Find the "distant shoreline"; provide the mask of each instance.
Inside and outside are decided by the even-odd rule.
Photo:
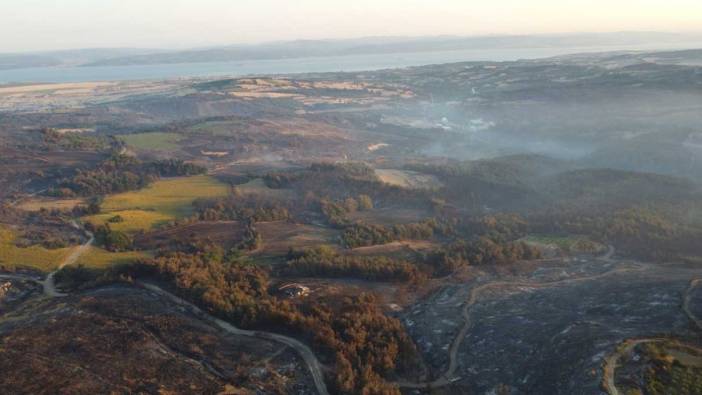
[[[304,57],[266,60],[251,60],[216,62],[175,63],[143,65],[107,66],[55,66],[0,70],[0,85],[36,83],[54,83],[77,82],[155,80],[206,77],[235,77],[251,75],[271,75],[330,72],[356,72],[462,62],[514,61],[546,58],[573,54],[627,51],[654,51],[679,50],[695,48],[693,44],[685,43],[678,46],[642,45],[624,46],[514,48],[409,52],[403,53],[346,55],[322,57]],[[702,43],[697,47],[702,48]]]

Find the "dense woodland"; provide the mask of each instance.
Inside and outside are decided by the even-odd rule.
[[[122,269],[118,276],[147,277],[156,275],[163,280],[168,280],[178,292],[202,305],[214,313],[248,328],[284,330],[308,339],[313,346],[335,364],[334,386],[337,392],[343,394],[378,394],[397,395],[400,391],[386,383],[383,377],[408,367],[412,362],[416,351],[413,344],[398,320],[387,316],[380,310],[372,296],[364,295],[343,300],[341,306],[332,308],[323,302],[310,306],[297,306],[287,301],[274,298],[270,292],[270,280],[266,271],[257,265],[227,263],[221,254],[205,250],[192,253],[174,252]]]
[[[393,281],[418,283],[426,279],[426,275],[419,270],[416,265],[407,261],[395,259],[383,256],[365,256],[341,255],[329,247],[322,246],[317,248],[300,251],[291,251],[288,256],[288,261],[283,273],[290,276],[356,278],[373,281]]]
[[[114,155],[92,169],[79,169],[75,175],[59,182],[58,186],[47,191],[47,195],[64,197],[104,195],[140,189],[161,177],[170,177],[201,174],[205,172],[205,168],[175,159],[144,163],[132,157],[124,155]]]
[[[275,199],[267,199],[257,195],[251,194],[243,194],[237,188],[233,188],[232,194],[226,198],[212,199],[200,199],[194,202],[193,204],[198,214],[198,219],[206,221],[227,220],[252,221],[261,222],[287,220],[291,218],[289,206],[291,202],[285,202]]]

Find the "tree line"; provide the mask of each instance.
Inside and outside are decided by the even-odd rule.
[[[205,250],[194,252],[169,252],[152,259],[121,268],[116,277],[156,277],[167,282],[180,294],[209,310],[214,314],[247,328],[283,331],[306,340],[330,362],[335,363],[335,374],[332,379],[332,387],[335,393],[347,395],[356,394],[400,395],[399,390],[386,382],[383,378],[407,368],[415,359],[416,351],[412,342],[399,321],[384,314],[373,296],[361,295],[330,304],[325,301],[300,306],[274,296],[269,291],[271,284],[267,271],[258,266],[244,263],[228,263],[217,254],[210,254]]]
[[[66,197],[103,195],[140,189],[145,187],[161,177],[170,177],[202,174],[207,170],[202,167],[176,159],[163,160],[145,163],[127,155],[114,155],[101,163],[93,169],[79,169],[76,174],[59,182],[57,186],[48,190],[47,194],[51,196]]]
[[[384,256],[367,256],[341,255],[328,246],[321,246],[316,248],[299,251],[291,251],[288,255],[288,261],[283,271],[284,275],[292,276],[346,278],[357,278],[372,281],[410,282],[415,283],[424,281],[427,277],[415,265],[407,261],[395,259]]]

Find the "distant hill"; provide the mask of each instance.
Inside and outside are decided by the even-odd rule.
[[[50,66],[116,66],[185,63],[197,63],[337,56],[348,55],[381,54],[494,49],[564,48],[576,52],[585,48],[599,48],[603,50],[627,48],[635,49],[646,48],[679,48],[689,42],[689,47],[702,44],[702,35],[646,32],[620,32],[547,35],[523,35],[466,37],[448,36],[426,37],[377,37],[337,40],[304,40],[247,45],[237,45],[185,50],[142,49],[124,48],[86,49],[33,53],[0,54],[0,69],[5,69]]]
[[[0,53],[0,70],[17,69],[35,67],[62,66],[72,66],[86,64],[105,59],[127,56],[133,56],[145,54],[153,54],[163,52],[163,50],[153,49],[119,48],[94,48],[90,49],[82,49],[53,51],[33,53]]]
[[[353,55],[426,52],[465,50],[523,48],[569,48],[630,46],[634,48],[643,45],[678,45],[682,42],[693,42],[702,43],[702,35],[696,36],[666,33],[630,32],[619,33],[596,33],[557,35],[456,37],[452,36],[408,38],[367,38],[343,40],[307,40],[271,43],[245,46],[232,46],[129,56],[100,60],[87,64],[87,66],[105,66],[205,62],[256,60]]]

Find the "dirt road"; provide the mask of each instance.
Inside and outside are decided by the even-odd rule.
[[[446,371],[438,378],[432,381],[426,382],[420,382],[398,381],[394,383],[403,388],[437,388],[445,386],[457,380],[456,373],[458,366],[458,361],[457,357],[459,349],[472,326],[470,318],[471,307],[478,301],[480,295],[486,290],[493,288],[509,288],[513,287],[534,288],[542,288],[593,280],[614,274],[632,271],[641,269],[635,267],[630,267],[613,270],[592,276],[574,278],[541,283],[529,282],[522,282],[500,281],[482,284],[472,289],[463,307],[462,312],[464,323],[457,335],[454,338],[449,349],[449,365]],[[607,252],[597,259],[607,262],[613,262],[612,257],[615,252],[613,247],[609,246]]]
[[[245,336],[268,340],[281,343],[294,349],[303,359],[312,375],[317,390],[320,395],[329,395],[325,382],[321,364],[309,347],[297,340],[283,335],[267,332],[246,330],[240,329],[227,322],[212,316],[193,304],[177,296],[170,293],[155,285],[138,281],[137,284],[188,309],[197,316],[215,324],[225,331],[235,335]]]
[[[46,278],[42,283],[45,296],[50,297],[58,297],[65,296],[65,294],[58,292],[55,286],[55,282],[54,277],[56,273],[65,267],[73,264],[77,261],[79,257],[85,253],[95,241],[94,236],[91,232],[85,231],[89,238],[84,244],[74,249],[69,256],[66,257],[56,270],[48,274]],[[80,228],[74,220],[71,224],[76,228]]]
[[[617,388],[615,382],[615,371],[618,366],[618,363],[621,357],[631,352],[633,348],[640,344],[670,342],[672,339],[662,338],[642,338],[640,339],[633,339],[625,340],[617,349],[604,360],[603,375],[603,386],[606,392],[610,395],[620,395],[621,393]],[[684,346],[698,353],[702,353],[702,349],[688,345]]]
[[[630,352],[637,345],[645,343],[655,343],[667,340],[663,338],[644,338],[642,339],[636,339],[628,340],[618,347],[616,351],[608,356],[604,361],[603,376],[603,385],[606,391],[610,395],[619,395],[620,393],[615,384],[615,372],[619,359],[624,355]]]
[[[685,313],[688,317],[695,325],[698,329],[702,331],[702,319],[696,317],[694,313],[690,310],[690,304],[692,297],[692,291],[698,286],[702,283],[702,279],[693,279],[687,289],[683,298],[683,304],[682,308]]]

